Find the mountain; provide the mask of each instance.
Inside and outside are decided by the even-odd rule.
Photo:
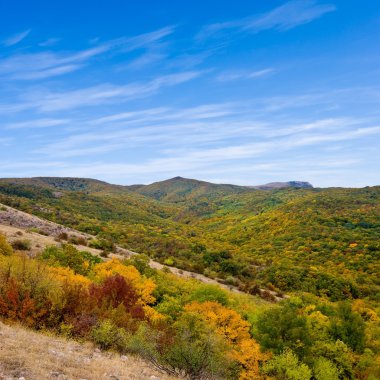
[[[255,189],[268,190],[281,189],[291,187],[295,188],[310,189],[314,187],[308,182],[298,181],[291,181],[287,182],[274,182],[261,185],[253,186],[251,187]]]
[[[167,180],[153,183],[149,185],[134,185],[129,187],[130,190],[138,193],[158,200],[170,202],[179,202],[201,197],[204,196],[222,196],[230,194],[237,194],[249,191],[246,187],[236,185],[224,184],[215,184],[203,181],[193,179],[189,179],[178,176]]]
[[[323,189],[287,187],[263,190],[225,184],[216,184],[178,177],[148,185],[120,186],[90,179],[56,178],[41,178],[0,180],[0,202],[38,216],[99,237],[106,247],[116,243],[130,250],[146,254],[160,262],[216,278],[228,279],[234,283],[245,287],[255,281],[264,286],[268,283],[287,292],[301,289],[318,295],[325,294],[335,300],[366,294],[377,294],[380,286],[375,276],[380,269],[377,255],[380,250],[380,187],[371,187],[360,189],[348,189],[334,188]]]
[[[113,185],[106,182],[94,179],[85,178],[63,177],[33,177],[29,178],[0,178],[0,184],[8,184],[16,186],[31,186],[37,188],[42,188],[50,190],[78,191],[92,192],[105,191],[115,192],[116,191],[127,191],[126,187],[119,185]]]

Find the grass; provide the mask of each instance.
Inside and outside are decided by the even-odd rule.
[[[144,361],[136,357],[130,356],[121,356],[115,353],[107,352],[101,352],[89,343],[81,344],[77,342],[33,332],[19,326],[8,326],[0,322],[0,379],[17,378],[23,377],[29,380],[54,379],[75,379],[98,380],[103,379],[138,380],[159,378],[161,380],[168,380],[173,378],[159,372]]]

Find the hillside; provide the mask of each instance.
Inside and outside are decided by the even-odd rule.
[[[95,342],[104,348],[138,354],[158,367],[175,374],[195,372],[194,359],[204,373],[188,378],[248,379],[281,373],[281,362],[297,371],[301,368],[318,379],[377,379],[380,375],[379,357],[380,347],[379,301],[380,287],[380,187],[357,189],[328,188],[322,189],[289,187],[271,190],[249,189],[178,178],[151,185],[146,195],[137,192],[141,184],[132,189],[85,179],[50,179],[0,180],[0,212],[0,276],[4,285],[0,287],[0,314],[5,320],[21,322],[31,327]],[[112,290],[116,287],[124,296],[115,299]],[[30,293],[30,284],[38,284],[39,291]],[[205,346],[212,356],[205,355],[201,348]],[[14,250],[5,241],[1,233],[6,235]],[[156,190],[166,195],[156,199]],[[194,350],[199,353],[190,360]],[[144,255],[129,254],[130,250]]]
[[[17,326],[7,326],[0,322],[0,379],[17,379],[24,378],[29,380],[54,379],[66,380],[83,379],[93,380],[108,379],[131,380],[167,380],[175,378],[158,371],[150,364],[135,356],[128,356],[107,352],[102,352],[90,343],[80,344],[74,341],[42,334]]]
[[[283,291],[304,290],[318,295],[327,294],[335,299],[365,296],[376,297],[380,285],[376,275],[379,271],[380,201],[380,188],[348,189],[331,188],[327,189],[299,188],[290,187],[282,189],[268,190],[249,189],[231,185],[217,185],[178,177],[173,179],[131,189],[92,180],[48,178],[0,180],[0,201],[11,206],[98,237],[103,242],[104,248],[115,243],[125,248],[149,255],[157,261],[191,271],[205,274],[209,277],[221,278],[245,289],[255,283],[265,286],[269,283]]]

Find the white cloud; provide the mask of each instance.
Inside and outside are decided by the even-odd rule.
[[[266,30],[272,29],[280,31],[285,31],[314,20],[329,12],[335,11],[336,7],[331,4],[319,4],[314,0],[292,0],[266,13],[259,15],[255,15],[251,17],[226,22],[211,24],[204,27],[197,36],[197,39],[202,40],[225,31],[234,32],[250,32],[255,33]]]
[[[11,123],[4,126],[5,129],[21,129],[28,128],[26,129],[39,128],[46,128],[58,126],[66,124],[70,121],[69,120],[59,119],[39,119],[35,120],[30,120],[19,122]]]
[[[276,71],[272,68],[267,68],[263,69],[250,72],[246,71],[231,71],[223,72],[217,76],[216,80],[223,82],[233,81],[235,80],[254,79],[266,76],[275,72]]]
[[[15,54],[6,58],[0,59],[0,76],[5,80],[39,80],[57,76],[81,69],[91,59],[111,51],[120,52],[128,52],[145,47],[147,47],[174,32],[174,27],[170,26],[148,33],[143,34],[133,37],[125,37],[107,41],[99,44],[94,47],[82,50],[78,52],[48,52]],[[56,41],[48,40],[40,46],[49,46]]]
[[[48,47],[56,45],[60,40],[59,38],[49,38],[39,43],[38,45],[42,47]]]
[[[9,47],[17,44],[27,37],[31,31],[31,29],[29,29],[24,31],[9,37],[6,39],[2,41],[2,44],[7,47]]]

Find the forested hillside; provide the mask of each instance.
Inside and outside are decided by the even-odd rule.
[[[98,236],[106,249],[116,243],[138,252],[146,254],[164,263],[206,274],[212,277],[219,277],[246,288],[258,283],[272,285],[282,291],[302,290],[318,295],[325,295],[334,300],[367,296],[375,299],[379,292],[380,209],[380,188],[348,189],[303,189],[289,188],[265,191],[230,185],[217,185],[178,177],[170,180],[146,186],[121,187],[94,180],[49,178],[6,180],[0,181],[0,202]]]
[[[178,283],[173,279],[157,277],[139,262],[131,263],[159,287],[165,282],[161,291],[154,291],[154,301],[145,301],[145,306],[176,320],[183,311],[187,313],[204,313],[206,320],[214,321],[219,313],[230,312],[217,309],[223,305],[233,309],[250,324],[250,334],[261,347],[254,371],[280,377],[285,365],[304,370],[304,378],[330,379],[347,378],[374,379],[380,377],[379,366],[380,331],[378,321],[380,294],[380,187],[356,189],[335,188],[321,189],[290,187],[266,190],[230,185],[219,185],[178,177],[151,185],[119,186],[93,180],[60,178],[4,179],[0,181],[0,202],[19,209],[97,236],[89,245],[104,250],[104,255],[113,250],[116,243],[129,249],[149,256],[167,265],[197,272],[235,286],[248,293],[257,294],[260,287],[290,295],[290,299],[277,306],[252,305],[246,310],[214,294],[206,297],[189,295],[179,303]],[[96,284],[102,283],[99,264],[93,263],[86,273],[79,273],[90,278],[98,292],[106,292]],[[122,273],[116,263],[115,269],[106,269],[114,273]],[[175,324],[180,330],[185,322],[181,319]],[[61,256],[54,253],[44,253],[49,258]],[[106,318],[103,311],[99,311],[99,319]],[[244,368],[243,359],[239,355],[238,361]],[[267,293],[267,300],[273,301],[271,294]],[[227,372],[234,378],[230,367]],[[245,376],[240,367],[241,379]],[[247,351],[239,347],[241,354]]]

